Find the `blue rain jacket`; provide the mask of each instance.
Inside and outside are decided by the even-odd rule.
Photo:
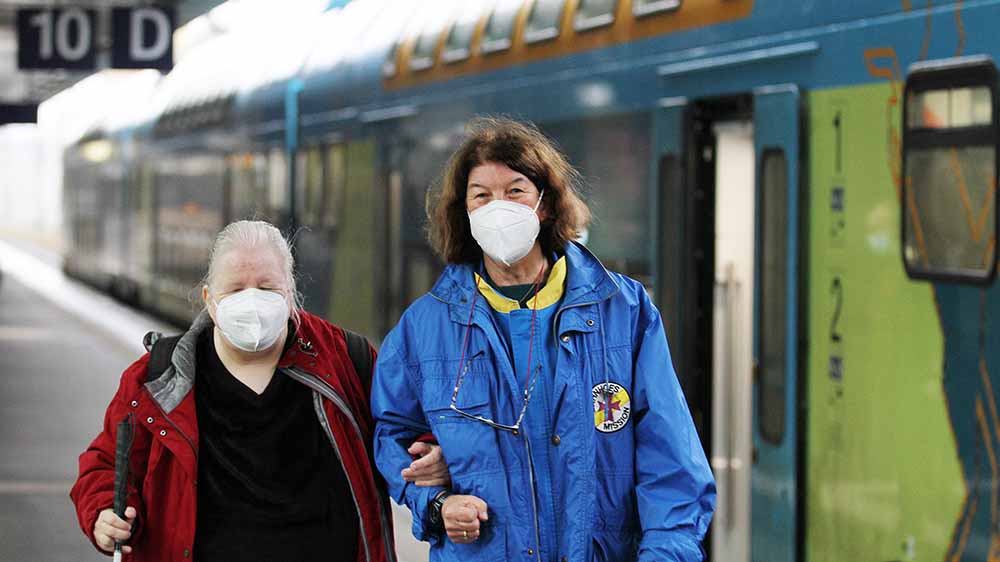
[[[376,463],[387,480],[392,497],[413,512],[413,534],[431,543],[431,561],[541,561],[538,545],[543,528],[557,535],[544,541],[557,546],[550,560],[583,562],[654,561],[692,562],[704,559],[700,545],[715,509],[715,484],[672,366],[661,317],[640,283],[604,268],[583,246],[573,243],[564,250],[568,264],[563,297],[551,319],[549,346],[555,347],[555,364],[547,394],[551,397],[549,426],[554,435],[545,453],[557,467],[550,486],[538,486],[534,466],[541,458],[534,441],[459,416],[449,408],[462,352],[462,342],[468,328],[467,366],[457,404],[462,410],[512,425],[523,404],[523,390],[486,298],[477,298],[469,321],[475,283],[473,269],[466,265],[449,265],[432,290],[411,305],[383,343],[376,366],[372,392],[372,411],[376,421],[375,447]],[[489,521],[484,523],[479,541],[460,545],[429,528],[428,503],[441,488],[421,488],[405,482],[399,472],[412,461],[406,450],[411,441],[430,430],[437,437],[451,473],[453,493],[478,496],[489,505]],[[538,502],[557,502],[555,524],[538,525]]]

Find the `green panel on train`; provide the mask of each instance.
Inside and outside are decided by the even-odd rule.
[[[810,197],[809,329],[811,336],[808,360],[807,561],[816,562],[855,560],[945,560],[954,527],[961,513],[965,492],[942,384],[944,343],[932,285],[908,279],[899,256],[899,198],[894,179],[898,158],[892,146],[893,126],[899,123],[899,107],[888,101],[902,85],[880,84],[814,91],[809,97]]]

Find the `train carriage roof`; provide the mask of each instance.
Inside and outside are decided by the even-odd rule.
[[[631,91],[665,92],[664,83],[684,84],[686,95],[698,95],[692,79],[716,92],[726,89],[713,84],[719,74],[703,70],[717,67],[733,78],[731,88],[743,89],[763,80],[786,80],[793,71],[804,86],[835,80],[846,83],[869,79],[862,52],[868,44],[856,38],[881,25],[901,21],[922,21],[921,8],[891,0],[844,3],[776,2],[761,0],[625,0],[591,2],[614,10],[611,17],[581,18],[583,0],[335,0],[309,12],[286,3],[267,3],[272,12],[199,47],[166,76],[156,96],[155,124],[159,132],[183,131],[215,123],[280,132],[285,124],[285,102],[290,89],[301,88],[299,103],[303,132],[391,118],[437,106],[444,107],[459,95],[478,96],[486,101],[469,104],[470,110],[506,111],[511,107],[534,107],[533,99],[511,97],[503,92],[529,84],[543,84],[559,76],[605,73],[617,82],[614,99],[619,108],[649,104],[649,99],[638,100]],[[535,5],[559,6],[556,33],[529,38]],[[512,15],[509,45],[487,53],[491,22],[498,9]],[[757,66],[725,66],[728,59],[759,53],[769,57],[788,56],[789,64]],[[456,22],[474,22],[463,31],[469,53],[456,55],[452,43]],[[912,60],[909,51],[921,48],[917,42],[900,50],[900,61]],[[581,102],[548,100],[544,105],[555,108]],[[961,8],[943,6],[924,11],[928,13]],[[755,69],[766,67],[768,75],[755,75]],[[913,33],[895,25],[893,33]]]
[[[407,109],[449,104],[460,92],[495,99],[503,89],[531,82],[543,83],[555,77],[584,72],[617,71],[627,67],[642,67],[653,84],[667,75],[712,82],[700,68],[725,63],[724,57],[760,51],[769,57],[795,56],[795,69],[804,81],[817,75],[818,54],[838,60],[828,78],[853,82],[868,77],[863,58],[852,53],[865,47],[860,40],[850,39],[851,54],[840,50],[838,34],[847,29],[857,33],[899,20],[921,18],[922,6],[896,0],[871,0],[864,2],[779,2],[760,0],[618,0],[610,2],[591,2],[584,13],[585,0],[353,0],[341,11],[324,20],[319,39],[300,71],[302,123],[363,122],[406,113]],[[502,7],[514,9],[509,45],[488,52],[486,35],[494,13]],[[471,17],[474,23],[467,55],[454,56],[450,44],[455,22]],[[549,15],[558,14],[554,33],[532,29],[535,7]],[[591,14],[595,5],[611,6],[611,14]],[[848,57],[852,57],[851,75],[838,74]],[[932,10],[956,10],[949,6]]]
[[[206,40],[190,51],[163,80],[154,100],[154,129],[157,135],[167,135],[209,127],[248,123],[261,119],[269,111],[279,111],[283,100],[280,96],[266,95],[295,77],[315,40],[320,22],[318,17],[328,4],[312,2],[292,5],[265,3],[266,10],[261,10],[232,30]]]

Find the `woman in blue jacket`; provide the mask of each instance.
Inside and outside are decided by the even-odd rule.
[[[371,405],[376,422],[376,460],[395,500],[411,508],[415,537],[431,542],[431,560],[579,562],[628,560],[692,562],[704,559],[701,544],[716,504],[714,481],[673,369],[661,317],[640,283],[607,269],[576,239],[591,217],[577,193],[578,173],[534,126],[503,119],[480,119],[447,164],[436,198],[429,206],[431,243],[449,265],[431,291],[413,303],[384,341],[377,363]],[[403,479],[411,460],[406,445],[429,431],[438,438],[453,481],[449,488],[417,487]]]

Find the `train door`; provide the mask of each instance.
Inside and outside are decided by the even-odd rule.
[[[715,562],[790,562],[796,558],[796,444],[795,401],[797,285],[797,182],[798,126],[798,94],[793,88],[777,88],[721,99],[690,101],[678,98],[663,101],[656,115],[658,240],[656,297],[664,316],[675,366],[717,481],[717,509],[706,548]]]
[[[798,467],[800,458],[798,428],[799,316],[798,302],[799,240],[799,177],[800,99],[796,86],[786,85],[759,89],[754,94],[755,149],[757,193],[757,283],[755,309],[753,421],[752,520],[760,529],[752,533],[753,561],[792,562],[798,559],[799,534]]]

